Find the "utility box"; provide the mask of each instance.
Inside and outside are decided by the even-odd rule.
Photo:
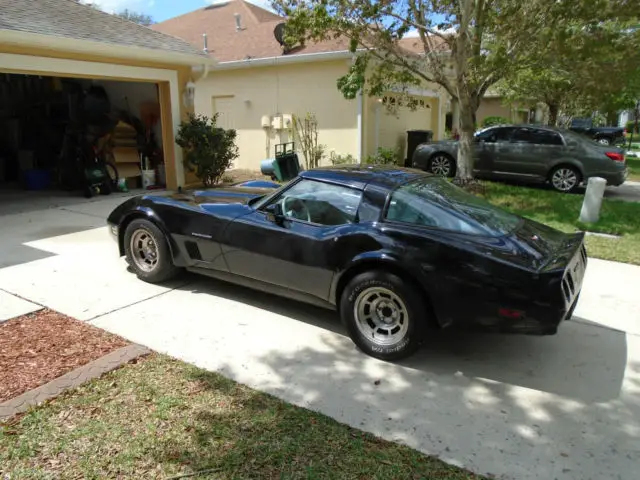
[[[405,167],[412,167],[412,157],[419,144],[431,142],[433,138],[433,131],[429,130],[408,130],[407,133],[407,148],[405,160]]]

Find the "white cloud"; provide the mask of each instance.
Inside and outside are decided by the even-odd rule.
[[[419,34],[417,29],[413,28],[407,32],[403,38],[415,38],[419,37]],[[445,34],[451,34],[456,32],[456,28],[451,28],[443,30],[436,28],[435,27],[434,31],[438,33]]]

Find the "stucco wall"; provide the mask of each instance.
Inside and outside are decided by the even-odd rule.
[[[261,160],[274,157],[274,146],[278,143],[292,141],[292,131],[261,127],[261,117],[282,114],[303,116],[308,112],[315,113],[319,127],[319,143],[326,145],[328,152],[334,149],[336,153],[357,155],[359,147],[357,131],[358,100],[346,100],[338,90],[336,84],[337,79],[348,71],[347,59],[312,63],[245,68],[233,70],[213,70],[207,78],[197,82],[195,112],[211,116],[217,111],[221,112],[220,122],[224,127],[237,129],[240,156],[234,164],[235,168],[259,169]]]
[[[519,110],[522,107],[516,104],[512,105],[503,102],[501,98],[488,98],[484,97],[481,102],[476,115],[476,120],[479,126],[480,126],[485,118],[492,116],[500,116],[506,118],[511,122],[518,123],[526,122],[527,118],[527,112]]]

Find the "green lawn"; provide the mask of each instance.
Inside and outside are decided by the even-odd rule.
[[[251,390],[223,377],[159,355],[153,355],[133,365],[128,365],[28,413],[22,418],[0,428],[0,478],[22,479],[67,478],[118,478],[125,479],[173,478],[201,472],[188,478],[227,479],[401,479],[478,480],[482,478],[406,447],[385,441],[338,423],[325,416],[287,404],[268,395]]]
[[[629,175],[628,179],[635,181],[640,181],[640,158],[635,157],[627,157],[626,159],[629,170]]]
[[[620,235],[620,239],[614,239],[591,236],[587,237],[587,247],[589,255],[593,257],[640,265],[640,203],[604,200],[599,222],[595,224],[581,224],[578,219],[583,199],[581,194],[563,194],[539,187],[517,186],[485,181],[486,189],[485,197],[492,203],[518,214],[538,221],[567,232],[582,230]]]

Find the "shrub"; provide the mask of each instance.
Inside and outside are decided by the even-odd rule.
[[[333,165],[341,165],[354,164],[358,163],[357,159],[353,155],[349,154],[335,154],[333,151],[330,155],[330,160]]]
[[[196,176],[202,181],[205,187],[209,187],[219,182],[226,171],[238,156],[238,147],[234,144],[237,134],[235,130],[226,130],[216,125],[218,113],[212,118],[202,115],[189,114],[189,120],[181,122],[176,139],[176,143],[183,148],[185,156],[185,164],[189,170],[195,172]]]
[[[495,126],[493,125],[509,124],[510,122],[507,118],[499,116],[491,116],[487,117],[483,120],[481,125],[483,128],[486,127]]]
[[[367,156],[364,163],[369,164],[376,164],[393,165],[398,163],[398,152],[396,149],[379,147],[375,155],[371,155]]]

